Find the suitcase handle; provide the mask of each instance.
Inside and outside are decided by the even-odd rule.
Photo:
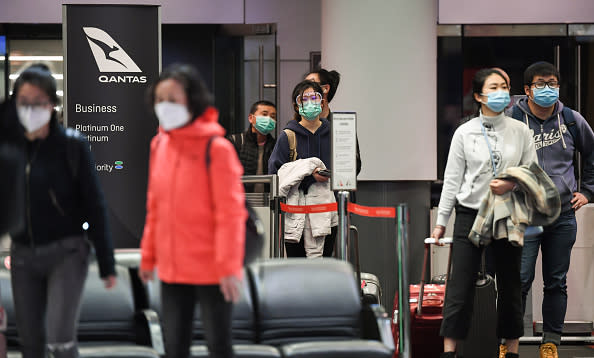
[[[424,241],[424,255],[423,264],[419,294],[417,302],[422,302],[417,307],[417,314],[420,315],[422,314],[422,304],[424,296],[424,289],[426,272],[427,268],[428,260],[429,249],[431,244],[438,244],[438,243],[442,245],[447,244],[452,244],[453,240],[452,238],[442,238],[438,240],[431,238],[426,238]],[[449,272],[450,261],[451,254],[448,260],[448,267],[447,271]]]
[[[443,299],[434,297],[426,296],[424,296],[423,299],[423,303],[430,302],[438,302],[436,303],[441,304],[445,301]],[[414,303],[418,303],[418,299],[414,298],[412,298],[408,301]]]
[[[437,240],[433,238],[426,238],[424,241],[425,244],[436,244],[438,243],[443,245],[448,244],[452,244],[453,240],[453,238],[449,237],[451,238],[441,238],[438,240]]]
[[[361,270],[360,266],[359,247],[359,235],[358,228],[354,225],[350,225],[349,230],[349,231],[353,233],[353,242],[355,254],[355,265],[357,278],[357,282],[361,283]]]

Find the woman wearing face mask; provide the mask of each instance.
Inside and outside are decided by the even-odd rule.
[[[300,181],[298,187],[301,196],[307,196],[313,185],[320,183],[314,188],[332,193],[329,187],[328,177],[317,174],[322,169],[330,169],[330,128],[328,120],[320,118],[322,97],[322,88],[318,83],[305,80],[296,85],[292,93],[292,100],[294,111],[294,118],[287,125],[285,130],[281,132],[269,161],[269,174],[279,174],[282,188],[282,182],[287,179],[282,177],[283,171],[279,172],[282,166],[291,161],[289,140],[287,134],[287,130],[294,133],[296,144],[297,160],[304,159],[309,166],[307,172]],[[331,256],[334,248],[334,241],[324,239],[330,232],[331,228],[335,228],[336,224],[332,218],[319,232],[314,228],[312,241],[301,240],[301,231],[297,232],[296,241],[292,242],[285,234],[287,257],[302,257]],[[334,201],[334,196],[330,195],[326,202]],[[311,242],[318,242],[311,247],[307,244]],[[306,220],[310,219],[311,214],[307,214]],[[308,220],[303,226],[308,228]],[[307,160],[312,158],[317,158],[317,160]],[[317,250],[323,246],[323,250]],[[316,237],[316,232],[320,233]]]
[[[81,296],[87,273],[90,247],[83,235],[83,223],[88,222],[87,233],[95,247],[101,276],[107,289],[113,287],[116,281],[112,243],[107,228],[106,208],[88,143],[79,133],[65,130],[58,122],[54,108],[57,104],[56,83],[46,65],[33,65],[22,72],[15,82],[12,99],[13,111],[21,124],[20,131],[25,143],[26,163],[21,167],[25,174],[25,229],[11,234],[11,269],[13,294],[17,327],[24,357],[45,357],[48,351],[54,357],[79,357],[76,342],[76,328]],[[73,149],[79,152],[75,157],[72,153]]]
[[[330,104],[336,93],[341,78],[340,73],[335,70],[318,69],[309,73],[305,78],[306,79],[317,83],[321,85],[323,98],[322,103],[322,112],[319,117],[327,119],[330,123],[332,120],[332,112],[330,108]],[[357,137],[356,146],[356,174],[358,175],[361,170],[361,160],[358,139]],[[355,196],[356,192],[351,192],[351,200],[355,203]]]
[[[437,224],[431,236],[436,239],[442,238],[452,209],[456,209],[452,255],[452,266],[447,288],[440,334],[444,337],[444,352],[441,357],[455,358],[456,340],[462,340],[467,336],[471,319],[475,282],[481,259],[481,249],[475,246],[468,237],[479,207],[489,190],[500,196],[514,188],[515,182],[493,178],[499,173],[510,167],[533,163],[537,160],[533,141],[528,128],[517,121],[504,115],[503,111],[509,103],[509,84],[501,73],[494,69],[484,69],[477,72],[473,80],[473,98],[480,106],[479,115],[459,127],[453,136],[444,176],[444,182],[438,212]],[[493,240],[491,245],[495,262],[498,292],[498,320],[497,331],[499,338],[506,339],[507,352],[505,358],[517,357],[519,337],[523,336],[523,329],[520,272],[521,247],[514,246],[507,240]]]
[[[231,338],[231,321],[232,303],[239,299],[244,253],[245,225],[247,214],[241,177],[243,170],[232,144],[224,138],[224,130],[218,123],[218,112],[212,105],[211,96],[197,71],[189,65],[173,65],[163,71],[149,93],[160,127],[158,133],[151,142],[149,183],[147,197],[147,216],[141,244],[142,259],[139,274],[143,281],[152,280],[156,267],[161,281],[161,298],[163,330],[167,357],[189,357],[195,304],[199,301],[210,357],[233,357]]]

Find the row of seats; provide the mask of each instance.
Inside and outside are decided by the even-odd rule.
[[[247,267],[240,301],[234,306],[232,332],[235,353],[238,358],[309,357],[373,358],[392,357],[393,344],[388,317],[380,305],[365,306],[361,304],[360,291],[349,264],[333,259],[316,260],[296,259],[257,262]],[[114,289],[107,291],[98,277],[96,264],[91,264],[83,295],[78,335],[81,357],[156,358],[164,354],[163,341],[159,319],[160,308],[160,282],[155,280],[144,286],[138,278],[137,271],[140,255],[134,249],[116,253],[118,283]],[[8,325],[6,334],[10,352],[9,357],[18,357],[18,336],[15,325],[9,271],[3,267],[0,271],[0,293],[7,315]],[[192,357],[208,357],[199,309],[196,309],[193,332]]]

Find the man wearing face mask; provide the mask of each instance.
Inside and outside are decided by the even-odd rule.
[[[538,62],[529,66],[524,73],[524,88],[526,97],[521,99],[508,111],[509,115],[527,124],[533,135],[539,163],[556,185],[560,195],[562,207],[561,214],[553,224],[544,227],[544,232],[538,236],[525,240],[522,255],[521,272],[523,303],[525,309],[526,297],[534,278],[536,261],[540,246],[542,254],[542,268],[544,284],[544,295],[542,304],[543,324],[543,339],[540,348],[540,357],[558,357],[557,347],[560,343],[567,305],[566,277],[569,267],[572,248],[575,242],[577,229],[576,225],[575,212],[591,201],[594,190],[594,133],[584,118],[577,112],[565,107],[559,99],[560,78],[558,70],[552,64],[545,62]],[[574,152],[581,153],[583,166],[580,188],[574,170]]]
[[[276,126],[276,108],[273,103],[265,100],[255,102],[251,107],[248,119],[250,124],[247,130],[241,133],[233,134],[227,137],[233,144],[236,150],[241,163],[244,169],[244,175],[264,175],[268,174],[268,161],[277,140],[271,134],[274,130]],[[246,185],[246,192],[264,192],[265,188],[263,183],[262,184]]]

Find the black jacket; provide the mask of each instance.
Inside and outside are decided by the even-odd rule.
[[[227,137],[233,144],[238,154],[239,159],[244,169],[244,175],[256,175],[258,160],[258,152],[257,133],[252,133],[252,127],[251,124],[245,132],[231,135]],[[263,173],[268,175],[268,161],[276,143],[276,139],[269,134],[268,133],[266,143],[264,144],[263,163]]]
[[[25,149],[26,164],[21,168],[25,171],[25,208],[22,214],[25,218],[25,229],[10,233],[13,241],[33,247],[50,243],[71,236],[83,234],[83,223],[88,221],[89,227],[87,233],[95,248],[101,277],[115,274],[113,247],[107,224],[106,207],[88,142],[81,135],[69,137],[54,115],[50,122],[50,133],[47,138],[30,142],[26,140]],[[72,154],[67,154],[68,150],[78,150],[76,156],[77,160],[72,160]]]

